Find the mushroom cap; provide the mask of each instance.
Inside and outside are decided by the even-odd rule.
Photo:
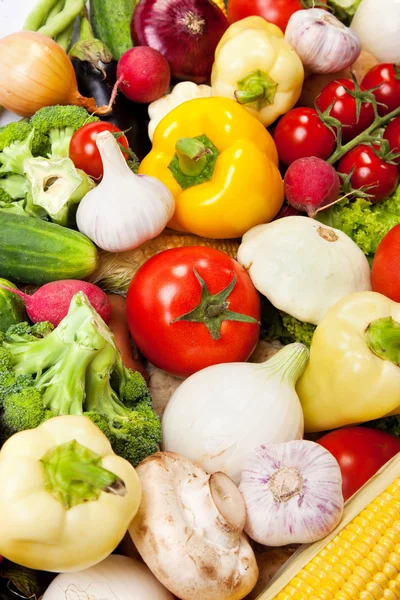
[[[218,472],[211,476],[200,467],[176,453],[158,452],[142,462],[137,468],[142,485],[142,500],[140,508],[129,529],[130,534],[143,560],[163,585],[182,600],[242,600],[257,583],[258,569],[254,554],[243,531],[246,516],[244,503],[239,491],[227,475]]]

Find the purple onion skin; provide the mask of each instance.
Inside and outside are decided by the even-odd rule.
[[[210,78],[216,47],[230,24],[220,8],[211,0],[140,0],[133,14],[131,25],[131,35],[135,45],[147,45],[160,52],[169,62],[173,78],[181,80],[190,80],[198,84],[207,82]]]

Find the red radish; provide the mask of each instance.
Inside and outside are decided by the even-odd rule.
[[[117,67],[117,81],[114,87],[112,98],[110,102],[112,104],[118,88],[130,100],[137,103],[150,103],[158,99],[166,93],[170,84],[171,73],[169,65],[166,59],[156,50],[147,46],[138,46],[127,51],[122,55]]]
[[[333,167],[322,159],[315,157],[306,157],[295,160],[289,167],[284,179],[286,197],[289,204],[294,208],[302,212],[306,212],[309,217],[313,217],[320,211],[332,205],[338,200],[340,191],[340,179],[337,173]]]
[[[107,324],[111,321],[111,305],[107,296],[98,286],[84,281],[76,280],[62,280],[48,283],[39,288],[33,295],[25,294],[18,290],[1,286],[0,287],[18,295],[25,303],[26,310],[30,320],[34,323],[44,321],[48,321],[56,327],[67,314],[71,300],[75,294],[81,291],[86,295],[93,307]]]

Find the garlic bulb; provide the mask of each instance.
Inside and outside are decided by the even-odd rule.
[[[354,292],[371,290],[369,262],[358,246],[343,232],[325,226],[310,217],[292,216],[279,219],[271,223],[256,226],[244,235],[238,251],[237,261],[246,268],[257,290],[267,297],[275,307],[304,322],[317,325],[330,309],[342,298]]]
[[[294,543],[309,543],[322,539],[334,530],[340,521],[343,513],[344,503],[342,492],[342,481],[340,467],[331,453],[318,444],[311,441],[296,440],[285,443],[261,445],[252,452],[244,467],[239,488],[245,501],[247,513],[247,521],[245,530],[252,539],[266,546],[281,546]]]
[[[226,363],[211,366],[197,372],[184,381],[172,395],[162,418],[163,450],[178,453],[203,467],[208,473],[225,472],[237,485],[239,481],[244,462],[251,451],[260,443],[279,442],[302,438],[303,432],[303,414],[295,388],[296,382],[305,369],[309,355],[307,348],[301,344],[291,344],[286,346],[266,362],[260,364],[238,363]]]
[[[361,40],[355,31],[347,27],[334,16],[325,10],[317,8],[307,10],[297,11],[290,17],[285,33],[285,37],[300,57],[304,66],[312,73],[335,73],[352,65],[361,53]]]
[[[150,176],[134,174],[128,166],[116,140],[110,131],[104,131],[97,134],[96,141],[103,163],[104,173],[103,178],[99,185],[85,196],[79,205],[76,217],[78,229],[102,249],[111,252],[121,252],[136,248],[145,242],[156,237],[165,227],[173,215],[175,206],[173,196],[164,184]]]

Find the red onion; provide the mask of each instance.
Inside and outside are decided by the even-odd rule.
[[[193,81],[197,83],[204,83],[209,79],[214,59],[215,50],[222,36],[228,27],[228,21],[220,8],[211,0],[140,0],[134,12],[131,25],[132,39],[136,45],[147,45],[158,51],[169,61],[173,78]]]

